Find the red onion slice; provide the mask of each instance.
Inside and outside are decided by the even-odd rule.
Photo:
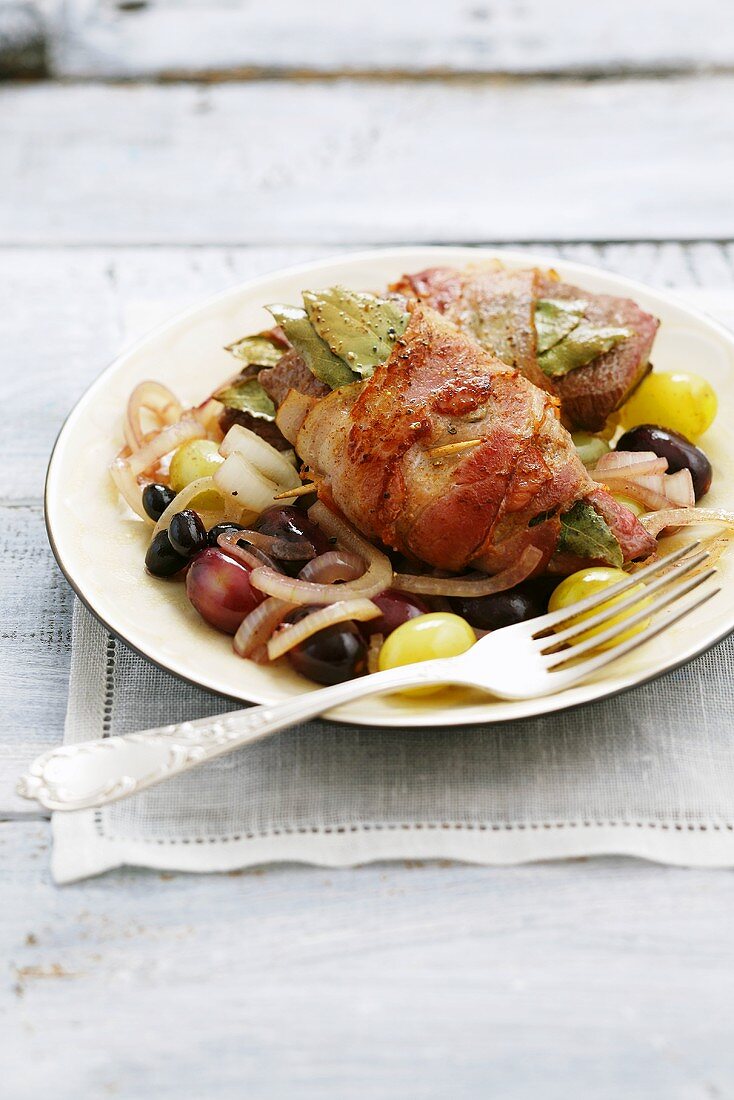
[[[393,573],[391,563],[385,555],[355,531],[352,526],[333,513],[320,501],[309,509],[309,516],[324,532],[327,536],[335,538],[345,549],[354,553],[367,564],[362,575],[341,585],[314,583],[300,578],[292,579],[270,569],[255,569],[249,580],[255,587],[269,595],[300,605],[329,604],[360,597],[366,599],[378,594],[391,585]]]
[[[649,508],[658,509],[674,506],[681,507],[693,507],[695,503],[695,495],[690,471],[685,468],[673,474],[657,474],[644,476],[629,472],[627,476],[618,476],[604,475],[604,483],[608,489],[622,493],[628,496]]]
[[[294,606],[286,602],[271,598],[261,603],[248,614],[240,625],[233,639],[233,646],[236,653],[243,658],[252,657],[255,652],[266,645],[274,630]]]
[[[445,596],[480,597],[508,590],[528,578],[533,572],[543,558],[543,553],[535,547],[527,547],[515,563],[498,574],[483,577],[479,573],[463,577],[443,578],[402,574],[395,574],[392,583],[392,587],[401,591],[431,596]]]
[[[381,610],[368,599],[357,598],[349,600],[336,602],[313,612],[297,622],[276,633],[269,641],[267,647],[269,658],[273,661],[319,631],[337,623],[349,621],[367,621],[380,616]]]
[[[111,464],[109,468],[110,474],[117,489],[131,509],[148,524],[153,523],[143,508],[142,499],[142,488],[130,469],[129,462],[125,459],[118,457]]]
[[[132,472],[136,476],[145,472],[163,457],[190,440],[204,438],[206,433],[202,425],[197,421],[191,418],[186,417],[170,425],[157,434],[142,447],[131,455],[128,461]]]
[[[349,551],[333,550],[320,555],[304,566],[299,573],[300,580],[323,584],[332,584],[336,582],[349,582],[363,576],[366,569],[365,562],[357,555]]]
[[[640,522],[653,537],[657,537],[664,529],[671,527],[680,527],[701,524],[718,523],[728,527],[734,528],[734,512],[718,509],[696,508],[665,508],[665,509],[647,514],[640,517]]]
[[[134,388],[128,400],[124,427],[126,440],[132,451],[140,448],[144,444],[145,434],[141,422],[141,411],[146,409],[153,414],[159,425],[164,426],[177,422],[183,414],[183,407],[173,393],[166,387],[160,383],[152,381],[144,381]]]
[[[239,545],[240,540],[246,541],[246,537],[242,531],[231,531],[219,535],[217,541],[219,546],[233,557],[247,565],[253,570],[249,581],[254,584],[254,579],[255,572],[265,569],[275,572],[277,576],[283,576],[278,570],[275,562],[261,549],[254,545]]]
[[[623,452],[616,456],[621,460],[615,463],[604,464],[602,458],[590,472],[591,477],[600,482],[609,483],[616,478],[634,477],[665,474],[668,468],[667,459],[658,457],[651,453],[639,453],[643,461],[632,463],[626,462],[627,453]],[[615,452],[609,454],[615,456]],[[604,458],[610,457],[605,454]]]
[[[265,552],[269,557],[285,561],[306,562],[316,558],[316,552],[312,544],[305,538],[289,541],[281,537],[268,535],[256,530],[244,529],[237,532],[238,538],[243,539]]]

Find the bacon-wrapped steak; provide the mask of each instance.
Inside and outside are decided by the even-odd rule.
[[[625,534],[624,539],[610,538],[619,562],[650,553],[654,543],[627,509],[620,520],[614,501],[590,479],[559,419],[558,400],[497,358],[432,309],[416,303],[406,329],[384,365],[377,367],[370,381],[343,386],[315,403],[306,417],[296,439],[296,449],[317,480],[321,497],[337,508],[367,536],[437,568],[459,572],[471,566],[492,573],[500,572],[530,545],[543,553],[536,572],[564,559],[556,550],[563,549],[563,517],[580,501],[609,535],[610,526],[601,513],[604,509]],[[444,449],[465,442],[466,449]]]
[[[463,268],[435,268],[405,276],[391,289],[432,306],[508,365],[517,367],[531,382],[561,397],[564,418],[571,427],[598,431],[649,370],[648,359],[659,322],[628,299],[590,293],[560,281],[554,273],[535,269],[511,270],[496,262]]]

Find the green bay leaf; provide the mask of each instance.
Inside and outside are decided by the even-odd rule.
[[[548,377],[561,377],[572,371],[588,364],[634,334],[627,328],[595,324],[583,319],[568,334],[552,347],[538,356],[538,364]]]
[[[314,376],[332,389],[353,383],[357,378],[341,359],[332,352],[327,343],[322,340],[311,323],[305,309],[281,304],[268,305],[268,310],[283,330],[289,342],[302,358]]]
[[[275,419],[276,408],[272,400],[256,377],[235,380],[213,395],[215,399],[223,403],[226,407],[239,411],[248,413],[255,417],[271,421]]]
[[[276,365],[282,357],[286,349],[276,344],[268,335],[263,333],[257,335],[247,336],[227,346],[227,350],[246,365],[257,365],[263,367],[271,367]]]
[[[405,331],[409,316],[397,302],[366,293],[353,291],[341,286],[336,286],[319,291],[305,291],[303,297],[308,316],[317,333],[349,368],[362,378],[371,377],[376,367],[388,360],[395,342]]]
[[[624,559],[619,543],[606,522],[589,503],[578,501],[571,510],[560,516],[561,530],[558,549],[575,555],[579,557],[602,561],[614,567],[621,568]]]
[[[537,338],[537,354],[542,354],[557,344],[575,328],[583,318],[588,304],[581,300],[570,300],[540,299],[536,302],[534,315]]]

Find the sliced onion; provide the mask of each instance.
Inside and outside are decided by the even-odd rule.
[[[291,541],[275,536],[268,535],[256,530],[244,528],[236,532],[238,539],[242,539],[261,550],[270,557],[285,561],[307,562],[316,557],[316,552],[311,542],[304,538]]]
[[[141,422],[141,413],[144,408],[152,413],[161,426],[169,425],[178,421],[183,413],[182,405],[171,391],[159,382],[145,381],[136,386],[128,400],[124,427],[126,439],[132,451],[143,446],[145,435]]]
[[[367,598],[356,598],[349,600],[335,602],[308,615],[274,635],[267,644],[268,656],[272,662],[314,634],[334,624],[347,621],[366,621],[379,617],[381,613],[380,609]]]
[[[256,607],[248,614],[240,625],[233,639],[233,646],[236,653],[243,658],[251,657],[255,651],[266,645],[274,630],[294,606],[286,602],[271,598],[264,601]]]
[[[258,547],[247,543],[244,537],[244,532],[238,531],[231,531],[220,534],[217,539],[218,545],[232,556],[249,566],[253,570],[265,568],[278,572],[277,566],[271,557]],[[241,540],[245,542],[244,546],[239,544]]]
[[[220,446],[220,453],[226,457],[235,452],[239,454],[266,478],[273,482],[282,490],[299,487],[301,480],[293,464],[265,440],[252,431],[236,423],[230,428]]]
[[[255,587],[268,594],[300,605],[329,604],[359,597],[367,599],[378,594],[391,585],[393,573],[391,563],[385,555],[355,531],[353,527],[330,511],[322,502],[318,502],[309,509],[309,516],[329,537],[333,537],[347,549],[360,557],[366,564],[365,572],[359,577],[340,586],[310,582],[299,578],[293,579],[267,569],[256,569],[252,574],[250,580]]]
[[[258,515],[273,505],[275,496],[279,493],[279,486],[271,480],[267,478],[237,451],[229,454],[222,465],[215,471],[214,478],[215,482],[222,492],[233,497],[238,505]],[[282,500],[283,504],[293,503],[294,497]]]
[[[223,495],[210,475],[193,481],[178,493],[159,518],[155,526],[153,538],[161,531],[168,528],[173,515],[187,508],[190,503],[202,492],[215,491],[223,500]],[[224,512],[224,505],[221,510]]]
[[[131,470],[127,459],[117,457],[109,467],[110,474],[116,487],[129,506],[137,515],[148,523],[152,522],[143,508],[142,499],[142,489]]]
[[[594,468],[590,470],[590,475],[598,481],[608,482],[617,477],[633,477],[664,474],[668,468],[668,460],[660,457],[651,452],[610,452],[599,460]],[[637,461],[628,461],[633,458]]]
[[[647,476],[637,475],[631,472],[626,477],[603,474],[604,483],[610,490],[622,493],[651,509],[659,509],[672,506],[691,507],[695,504],[695,495],[690,471],[685,468],[673,474],[658,474]]]
[[[543,558],[543,552],[532,546],[525,549],[518,560],[506,569],[492,576],[483,576],[479,574],[468,575],[464,577],[443,578],[428,576],[418,576],[403,574],[395,574],[391,586],[400,591],[432,596],[441,596],[482,597],[507,590],[522,582],[530,576]]]
[[[281,433],[288,442],[295,446],[297,436],[307,416],[320,399],[305,395],[292,388],[288,393],[276,412],[275,422]]]
[[[718,523],[728,527],[734,528],[734,512],[718,509],[694,508],[668,508],[641,516],[639,521],[652,536],[657,537],[660,532],[669,527],[681,527],[699,524]]]
[[[349,551],[335,550],[319,555],[302,568],[299,574],[299,579],[319,584],[332,584],[336,582],[348,582],[364,576],[366,568],[365,562],[357,555]]]
[[[165,428],[151,439],[142,447],[131,455],[129,461],[131,469],[134,475],[142,474],[149,469],[164,456],[175,450],[184,443],[194,439],[204,438],[206,434],[202,425],[194,419],[189,417],[185,417]]]
[[[650,464],[663,465],[659,472],[667,471],[668,465],[667,459],[662,458],[653,452],[621,451],[608,451],[601,456],[595,465],[595,471],[606,472],[610,470],[645,467]]]

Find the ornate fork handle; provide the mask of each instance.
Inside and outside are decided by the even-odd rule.
[[[368,695],[452,679],[445,659],[395,669],[312,692],[278,704],[257,706],[223,715],[165,726],[140,732],[58,747],[38,757],[18,783],[18,793],[52,810],[75,810],[99,807],[133,794],[243,746],[265,738],[298,722],[307,720],[333,708]]]

